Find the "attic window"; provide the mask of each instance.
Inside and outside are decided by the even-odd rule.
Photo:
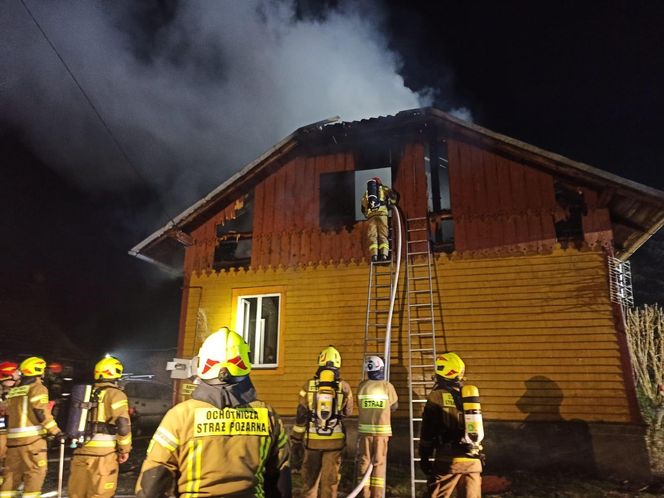
[[[319,221],[321,230],[337,230],[351,227],[354,223],[354,215],[355,211],[354,198],[354,171],[345,171],[341,172],[325,173],[320,175],[320,198]]]
[[[577,187],[572,186],[556,181],[554,185],[555,191],[555,196],[558,209],[555,218],[555,225],[556,237],[558,241],[564,244],[578,242],[583,240],[583,229],[582,218],[587,210],[582,190]]]
[[[216,226],[217,245],[214,252],[213,268],[218,269],[237,268],[242,267],[247,268],[251,265],[253,217],[253,195],[248,195],[241,203],[237,203],[234,211],[231,211],[232,217],[230,216],[221,223]]]

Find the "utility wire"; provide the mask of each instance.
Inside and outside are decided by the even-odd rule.
[[[151,187],[147,179],[131,159],[104,119],[99,111],[70,68],[31,11],[26,4],[24,0],[19,0],[30,17],[46,41],[62,64],[73,81],[95,114],[110,137],[116,147],[127,164],[142,183],[149,188]],[[175,225],[173,218],[168,213],[161,197],[162,196],[158,196],[158,201],[164,215]]]

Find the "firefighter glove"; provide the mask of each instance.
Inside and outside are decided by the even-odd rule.
[[[290,466],[292,470],[299,471],[302,467],[304,456],[304,447],[302,439],[290,437]]]

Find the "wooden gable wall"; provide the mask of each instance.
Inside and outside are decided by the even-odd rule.
[[[458,252],[498,247],[514,247],[525,246],[551,249],[556,241],[554,225],[554,214],[557,208],[555,197],[553,178],[550,174],[545,173],[466,143],[450,140],[448,146],[451,203],[455,224],[455,248]]]

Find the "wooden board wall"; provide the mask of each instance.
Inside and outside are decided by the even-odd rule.
[[[489,248],[520,246],[525,249],[542,248],[551,249],[556,240],[553,217],[558,208],[556,202],[552,176],[464,142],[448,140],[448,152],[451,202],[455,225],[455,250],[459,252]]]
[[[479,387],[485,416],[493,420],[572,420],[630,422],[630,404],[623,380],[623,366],[608,294],[607,274],[602,251],[555,250],[552,254],[488,259],[450,259],[443,255],[436,259],[437,309],[440,338],[437,348],[455,350],[466,360],[468,380]],[[183,354],[190,355],[201,345],[195,334],[199,306],[206,317],[210,332],[234,321],[233,291],[279,288],[284,289],[282,320],[281,366],[277,370],[255,371],[253,375],[259,394],[284,415],[293,415],[300,386],[316,370],[316,360],[319,350],[331,343],[337,346],[343,355],[343,376],[355,388],[360,381],[368,272],[366,264],[312,265],[288,269],[226,272],[192,275],[191,286],[202,286],[202,292],[191,297],[187,306]],[[402,399],[406,399],[406,334],[398,325],[404,319],[397,314],[394,334],[401,340],[393,349],[392,362],[393,380]],[[402,403],[398,416],[406,416],[407,403]]]

